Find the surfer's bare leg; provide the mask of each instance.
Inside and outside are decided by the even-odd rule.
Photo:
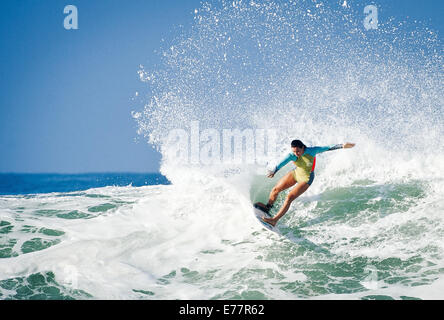
[[[261,210],[268,212],[273,204],[276,200],[279,193],[291,187],[296,184],[296,182],[293,175],[291,171],[288,173],[278,181],[278,182],[273,188],[270,193],[268,202],[269,203],[265,204],[258,202],[254,205],[263,209]]]
[[[283,177],[282,177],[271,191],[269,196],[268,205],[273,205],[273,204],[276,200],[279,193],[291,187],[296,184],[292,171],[290,171]]]
[[[279,219],[284,216],[286,212],[287,212],[292,202],[293,201],[302,194],[308,189],[310,185],[306,182],[299,182],[294,189],[289,192],[285,200],[284,204],[276,215],[272,218],[263,217],[263,220],[268,223],[274,226],[275,226]]]

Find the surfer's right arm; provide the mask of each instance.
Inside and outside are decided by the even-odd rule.
[[[297,159],[297,157],[292,153],[288,153],[277,165],[274,169],[273,171],[268,173],[267,177],[272,178],[276,173],[279,170],[283,167],[290,161],[296,161]]]

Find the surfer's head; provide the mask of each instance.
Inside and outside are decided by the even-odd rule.
[[[291,143],[291,147],[294,154],[298,157],[300,157],[304,152],[306,147],[304,143],[303,145],[303,142],[299,140],[293,140]]]

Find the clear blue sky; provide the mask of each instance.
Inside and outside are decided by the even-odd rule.
[[[194,9],[200,7],[200,1],[194,0],[65,0],[9,0],[1,2],[0,21],[0,156],[0,172],[153,172],[158,171],[160,156],[142,138],[138,138],[136,124],[131,115],[131,110],[141,110],[143,106],[131,100],[135,92],[146,92],[146,85],[140,81],[137,72],[141,63],[147,71],[159,60],[155,50],[161,49],[161,39],[172,39],[181,24],[187,29],[192,22]],[[370,1],[362,0],[363,3],[378,5],[380,22],[390,16],[402,20],[407,17],[422,21],[438,32],[442,40],[444,0],[390,0]],[[64,14],[62,9],[69,4],[77,6],[79,13],[79,29],[67,31],[63,27]]]

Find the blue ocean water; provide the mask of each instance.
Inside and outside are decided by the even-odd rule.
[[[94,173],[72,174],[39,174],[17,173],[4,173],[0,175],[0,195],[16,195],[61,192],[67,192],[78,191],[109,186],[126,186],[130,185],[136,187],[149,185],[168,184],[170,183],[166,177],[157,173]]]

